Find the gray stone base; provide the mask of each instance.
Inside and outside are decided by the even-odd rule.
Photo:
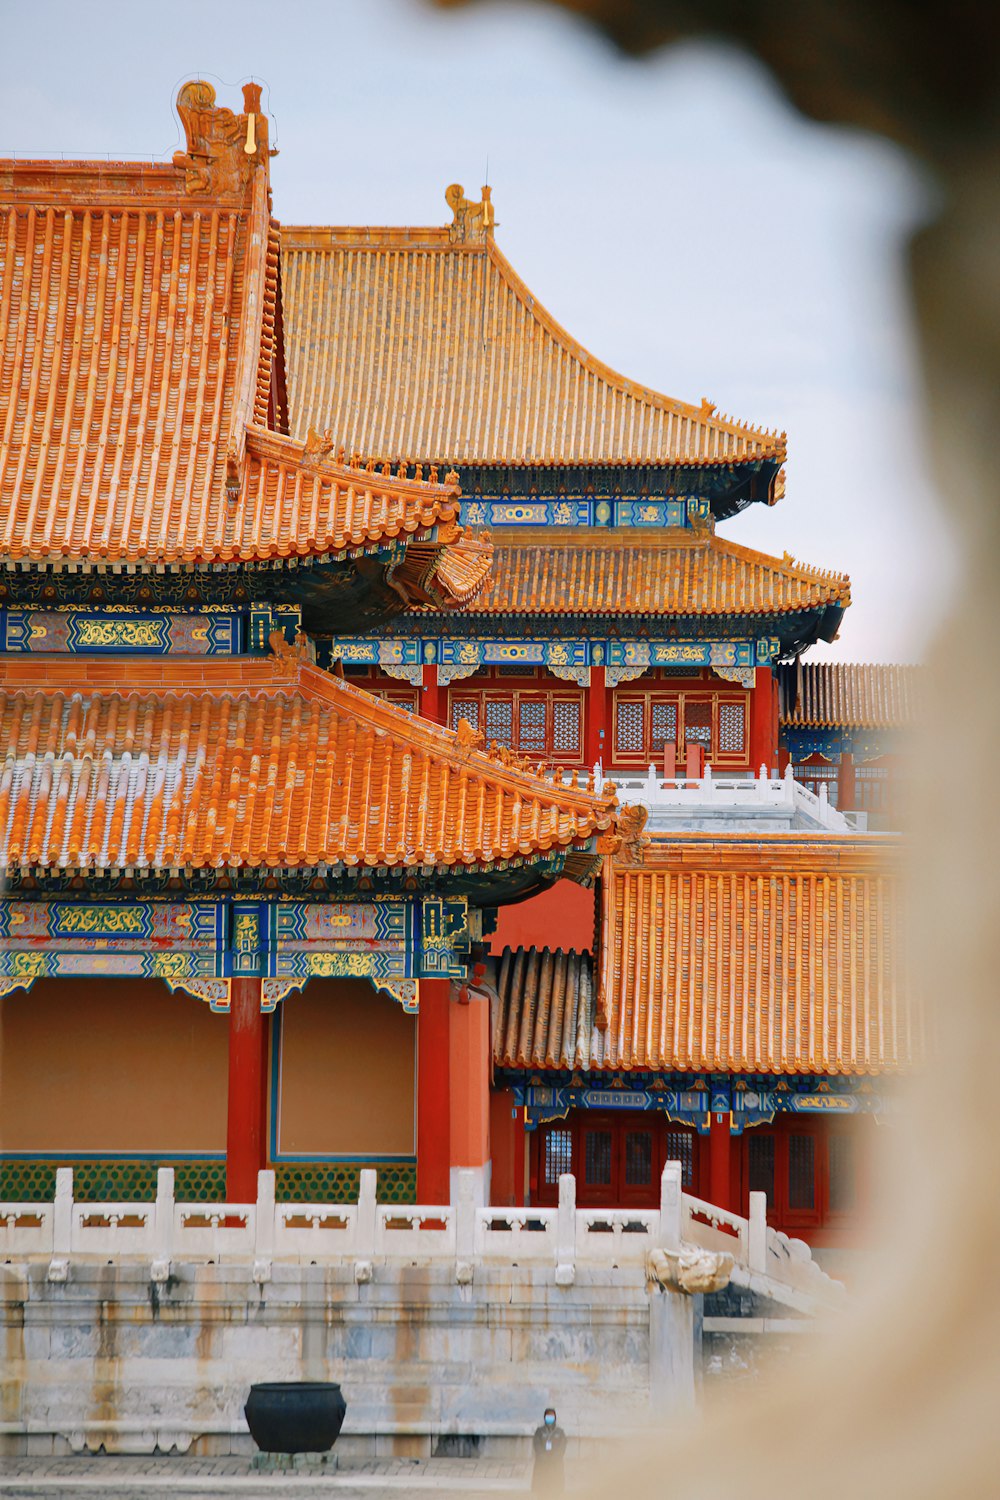
[[[257,1473],[288,1472],[314,1474],[330,1473],[336,1471],[338,1464],[338,1457],[336,1453],[294,1453],[256,1452],[252,1458],[250,1468]]]
[[[571,1438],[602,1444],[642,1427],[654,1410],[658,1421],[684,1421],[694,1400],[694,1299],[647,1289],[642,1268],[580,1269],[572,1286],[556,1285],[556,1268],[478,1267],[473,1284],[459,1284],[452,1270],[417,1263],[390,1268],[376,1263],[371,1281],[358,1283],[349,1264],[276,1265],[267,1285],[255,1283],[250,1265],[172,1265],[169,1284],[151,1284],[148,1266],[74,1261],[67,1282],[49,1281],[46,1262],[0,1265],[0,1454],[50,1456],[68,1453],[254,1455],[242,1408],[256,1380],[336,1380],[343,1388],[348,1414],[336,1449],[344,1465],[363,1459],[432,1459],[433,1454],[522,1459],[546,1406],[555,1405]]]

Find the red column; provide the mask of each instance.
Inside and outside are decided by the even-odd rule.
[[[419,985],[420,997],[417,1027],[417,1202],[423,1204],[446,1204],[450,1198],[451,1132],[451,1113],[450,980],[422,978]]]
[[[730,1131],[731,1113],[713,1112],[710,1117],[709,1154],[709,1187],[707,1195],[708,1201],[717,1207],[729,1210],[731,1206],[731,1136]]]
[[[846,751],[842,753],[838,771],[838,810],[843,811],[848,810],[852,811],[856,809],[856,793],[854,759],[853,754]]]
[[[484,1174],[483,1193],[486,1202],[489,1194],[488,1172],[490,1157],[490,1001],[485,995],[466,991],[469,996],[467,1004],[455,999],[450,1002],[451,1169],[469,1168]]]
[[[257,1197],[257,1172],[266,1165],[266,1096],[267,1018],[261,1011],[261,978],[242,977],[231,980],[231,1006],[229,1020],[227,1139],[226,1156],[226,1200],[232,1203],[255,1202]]]
[[[770,667],[756,667],[755,672],[755,684],[750,696],[750,768],[754,775],[758,775],[762,764],[769,774],[778,764],[778,715],[777,682]]]
[[[525,1138],[524,1109],[515,1105],[513,1090],[496,1090],[490,1094],[490,1142],[491,1170],[490,1203],[497,1206],[523,1206],[525,1181]]]
[[[611,760],[611,750],[608,733],[608,693],[606,687],[606,667],[602,666],[591,666],[591,680],[586,700],[586,726],[585,759],[588,771],[600,760],[606,772]]]
[[[438,684],[437,665],[424,665],[422,669],[422,687],[420,697],[420,716],[444,726],[447,707],[447,690]]]

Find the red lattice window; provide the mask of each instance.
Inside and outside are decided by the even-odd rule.
[[[793,765],[793,777],[815,795],[819,797],[821,786],[825,785],[830,806],[837,807],[839,790],[839,765],[816,754],[804,762]]]
[[[452,728],[457,728],[459,721],[464,718],[474,729],[482,731],[487,742],[493,741],[521,755],[569,766],[583,764],[583,699],[581,693],[561,692],[474,690],[455,689],[450,696],[450,721]]]
[[[661,763],[665,745],[676,744],[679,750],[679,762],[683,765],[686,745],[697,744],[702,746],[711,765],[740,767],[746,765],[748,696],[744,694],[666,693],[649,690],[619,690],[615,695],[614,738],[614,762],[624,765],[646,766]]]
[[[559,1176],[571,1173],[573,1169],[573,1138],[572,1131],[568,1129],[549,1129],[544,1138],[543,1180],[547,1187],[558,1187]]]
[[[532,1144],[531,1185],[532,1202],[548,1206],[557,1202],[559,1174],[571,1172],[576,1176],[579,1207],[618,1206],[655,1207],[659,1201],[661,1175],[666,1161],[680,1161],[684,1189],[699,1193],[699,1140],[694,1130],[667,1120],[657,1112],[616,1111],[612,1114],[599,1114],[584,1109],[572,1110],[566,1119],[541,1126]]]
[[[889,811],[889,769],[885,766],[866,764],[861,764],[854,767],[855,783],[855,802],[858,809],[876,813],[884,813]]]
[[[845,1225],[865,1205],[866,1187],[862,1149],[865,1129],[871,1124],[864,1116],[833,1119],[790,1114],[778,1117],[772,1125],[749,1129],[744,1136],[745,1192],[762,1191],[767,1195],[768,1223],[792,1233]]]
[[[695,1144],[695,1135],[689,1130],[668,1128],[667,1128],[665,1144],[665,1160],[680,1162],[682,1169],[682,1185],[685,1191],[694,1192]]]
[[[718,747],[721,754],[744,755],[746,748],[746,712],[744,704],[730,701],[720,701],[718,711]]]
[[[698,744],[704,747],[706,755],[710,755],[713,747],[713,700],[688,700],[684,707],[684,739],[686,744]]]

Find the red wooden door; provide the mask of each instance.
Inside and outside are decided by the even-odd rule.
[[[577,1201],[579,1206],[615,1207],[617,1200],[619,1143],[613,1120],[599,1116],[585,1116],[578,1129],[578,1142],[576,1155]]]
[[[652,1112],[628,1111],[599,1114],[581,1110],[534,1132],[532,1164],[532,1201],[542,1207],[557,1203],[559,1175],[570,1172],[576,1176],[578,1207],[658,1208],[662,1170],[667,1159],[682,1161],[684,1190],[698,1194],[699,1139],[690,1127],[675,1124]]]

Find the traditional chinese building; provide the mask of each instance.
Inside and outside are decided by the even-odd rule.
[[[911,1064],[917,1045],[901,1012],[893,841],[856,841],[839,808],[862,809],[869,757],[886,754],[892,709],[910,681],[896,669],[803,667],[801,653],[835,637],[851,591],[844,575],[748,549],[718,531],[750,503],[775,503],[782,494],[785,438],[643,388],[602,365],[547,314],[498,249],[490,194],[473,204],[456,185],[446,195],[453,221],[445,228],[289,228],[281,234],[291,431],[326,430],[385,461],[453,466],[462,483],[461,519],[494,544],[492,574],[467,607],[409,608],[390,625],[319,640],[319,660],[342,661],[350,679],[443,725],[470,724],[502,751],[569,775],[596,766],[650,812],[649,843],[635,866],[607,866],[597,894],[560,887],[501,912],[492,945],[496,984],[492,1145],[494,1202],[553,1202],[560,1172],[573,1170],[581,1203],[654,1203],[663,1161],[683,1158],[688,1188],[723,1206],[744,1207],[751,1187],[766,1188],[775,1222],[828,1246],[846,1241],[864,1197],[864,1139],[888,1108],[884,1077]],[[839,683],[828,717],[815,719],[824,681]],[[860,763],[847,792],[852,753]]]
[[[917,724],[920,711],[920,669],[913,666],[869,664],[813,663],[799,661],[778,668],[781,703],[780,764],[792,764],[796,779],[817,793],[825,787],[830,804],[844,812],[862,814],[868,829],[898,829],[905,820],[907,737]]]
[[[73,1165],[78,1198],[148,1197],[159,1165],[172,1164],[186,1196],[253,1200],[258,1168],[275,1163],[284,1195],[328,1199],[356,1191],[359,1166],[377,1163],[384,1196],[447,1202],[453,1167],[488,1171],[489,1008],[477,994],[451,1002],[451,984],[474,975],[484,911],[564,877],[592,881],[614,802],[480,752],[474,738],[419,719],[316,666],[310,633],[381,621],[416,606],[459,607],[477,593],[491,565],[491,545],[462,531],[456,476],[350,460],[308,430],[301,440],[288,432],[278,226],[271,217],[267,125],[256,86],[246,87],[242,114],[216,107],[210,85],[190,83],[177,99],[188,147],[169,164],[8,161],[0,166],[4,211],[0,268],[0,387],[5,393],[0,471],[2,774],[0,778],[0,981],[3,1027],[0,1145],[4,1199],[49,1198],[56,1166]]]
[[[274,1165],[282,1195],[320,1203],[355,1194],[360,1167],[375,1164],[383,1197],[446,1203],[454,1170],[472,1167],[496,1204],[553,1202],[560,1172],[575,1171],[581,1205],[652,1203],[664,1160],[683,1160],[687,1187],[725,1209],[764,1188],[775,1223],[833,1245],[863,1199],[864,1136],[889,1109],[885,1079],[920,1053],[897,955],[896,842],[851,832],[847,772],[897,752],[888,720],[857,706],[895,691],[875,669],[844,669],[834,709],[801,653],[834,637],[851,594],[846,576],[747,548],[718,531],[748,505],[781,498],[785,437],[652,392],[602,366],[547,314],[496,248],[492,202],[449,187],[447,228],[281,228],[271,216],[267,121],[253,85],[235,116],[195,82],[177,100],[188,143],[171,164],[20,162],[0,165],[5,218],[0,305],[0,389],[10,393],[0,458],[2,736],[0,954],[4,1039],[0,1096],[0,1197],[50,1197],[55,1166],[74,1164],[80,1198],[148,1194],[157,1164],[175,1165],[181,1195],[249,1200],[258,1167]]]

